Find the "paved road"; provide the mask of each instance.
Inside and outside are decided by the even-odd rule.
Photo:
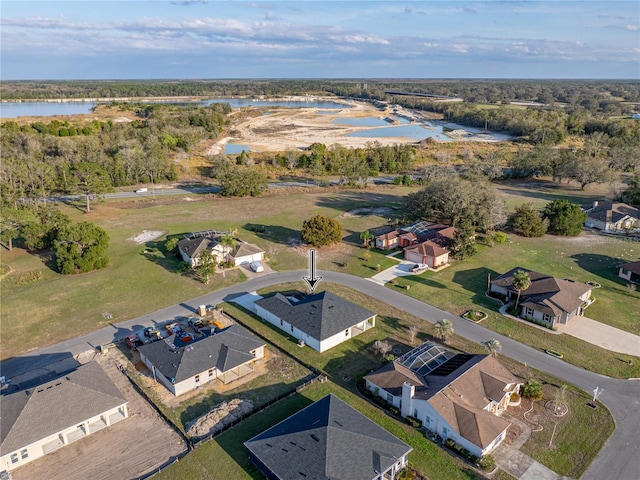
[[[637,480],[640,475],[640,382],[612,379],[574,366],[477,325],[398,292],[384,287],[365,279],[335,272],[322,271],[317,273],[326,281],[348,286],[432,323],[444,318],[451,320],[457,333],[473,341],[480,342],[489,338],[496,338],[502,344],[502,353],[532,367],[551,374],[590,393],[596,386],[603,389],[600,399],[610,410],[616,421],[616,429],[598,457],[582,478],[588,480],[614,479],[619,480]],[[270,273],[237,285],[215,292],[112,326],[91,333],[2,363],[2,374],[8,378],[49,363],[63,354],[76,354],[95,346],[109,343],[145,326],[193,314],[199,305],[214,305],[238,295],[281,283],[301,280],[306,271]]]

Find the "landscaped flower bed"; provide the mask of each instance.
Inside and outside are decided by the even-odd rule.
[[[486,313],[478,310],[468,310],[461,316],[464,318],[471,321],[475,322],[479,322],[487,318],[488,316]]]

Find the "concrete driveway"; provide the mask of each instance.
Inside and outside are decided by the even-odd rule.
[[[583,340],[590,343],[612,351],[636,356],[640,356],[640,336],[618,329],[586,317],[575,317],[566,325],[558,325],[557,329],[561,332]]]
[[[416,263],[403,260],[400,263],[385,270],[367,279],[380,285],[384,285],[391,280],[397,277],[413,275],[414,274],[410,270]]]

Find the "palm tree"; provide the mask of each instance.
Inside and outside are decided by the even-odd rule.
[[[443,319],[438,321],[434,324],[434,328],[437,334],[442,341],[446,342],[447,337],[453,334],[454,332],[453,326],[450,320],[446,319]]]
[[[523,270],[519,270],[514,273],[513,278],[512,287],[517,290],[518,294],[515,306],[515,311],[517,312],[518,305],[520,298],[521,292],[527,289],[531,284],[531,280],[528,272]]]
[[[370,244],[374,239],[375,237],[372,233],[367,230],[360,233],[359,237],[363,242],[363,246],[364,248],[368,248]]]
[[[489,353],[489,354],[494,356],[501,351],[501,345],[500,343],[497,339],[493,338],[481,342],[481,345],[485,347]]]

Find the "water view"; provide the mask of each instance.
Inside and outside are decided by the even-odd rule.
[[[16,118],[20,116],[56,116],[61,115],[90,114],[92,108],[98,104],[95,102],[67,102],[63,103],[35,102],[2,102],[0,105],[0,118]]]
[[[225,154],[239,154],[243,151],[249,152],[252,151],[249,146],[240,144],[232,143],[227,143],[225,146]]]
[[[72,102],[0,102],[0,119],[15,118],[22,116],[56,116],[91,113],[91,109],[99,103],[96,102]],[[338,109],[346,109],[351,107],[337,102],[320,100],[316,101],[267,100],[231,98],[219,98],[200,102],[203,105],[207,106],[213,103],[229,103],[232,108],[239,108],[248,106],[261,107],[315,108],[320,108],[334,111]],[[152,100],[143,103],[172,103],[189,105],[189,102],[165,100]]]
[[[352,133],[346,136],[353,137],[369,137],[373,138],[392,137],[404,137],[419,140],[427,138],[433,138],[439,141],[451,141],[452,139],[443,133],[443,128],[440,126],[434,126],[430,128],[423,124],[409,124],[411,125],[392,126],[370,129]]]

